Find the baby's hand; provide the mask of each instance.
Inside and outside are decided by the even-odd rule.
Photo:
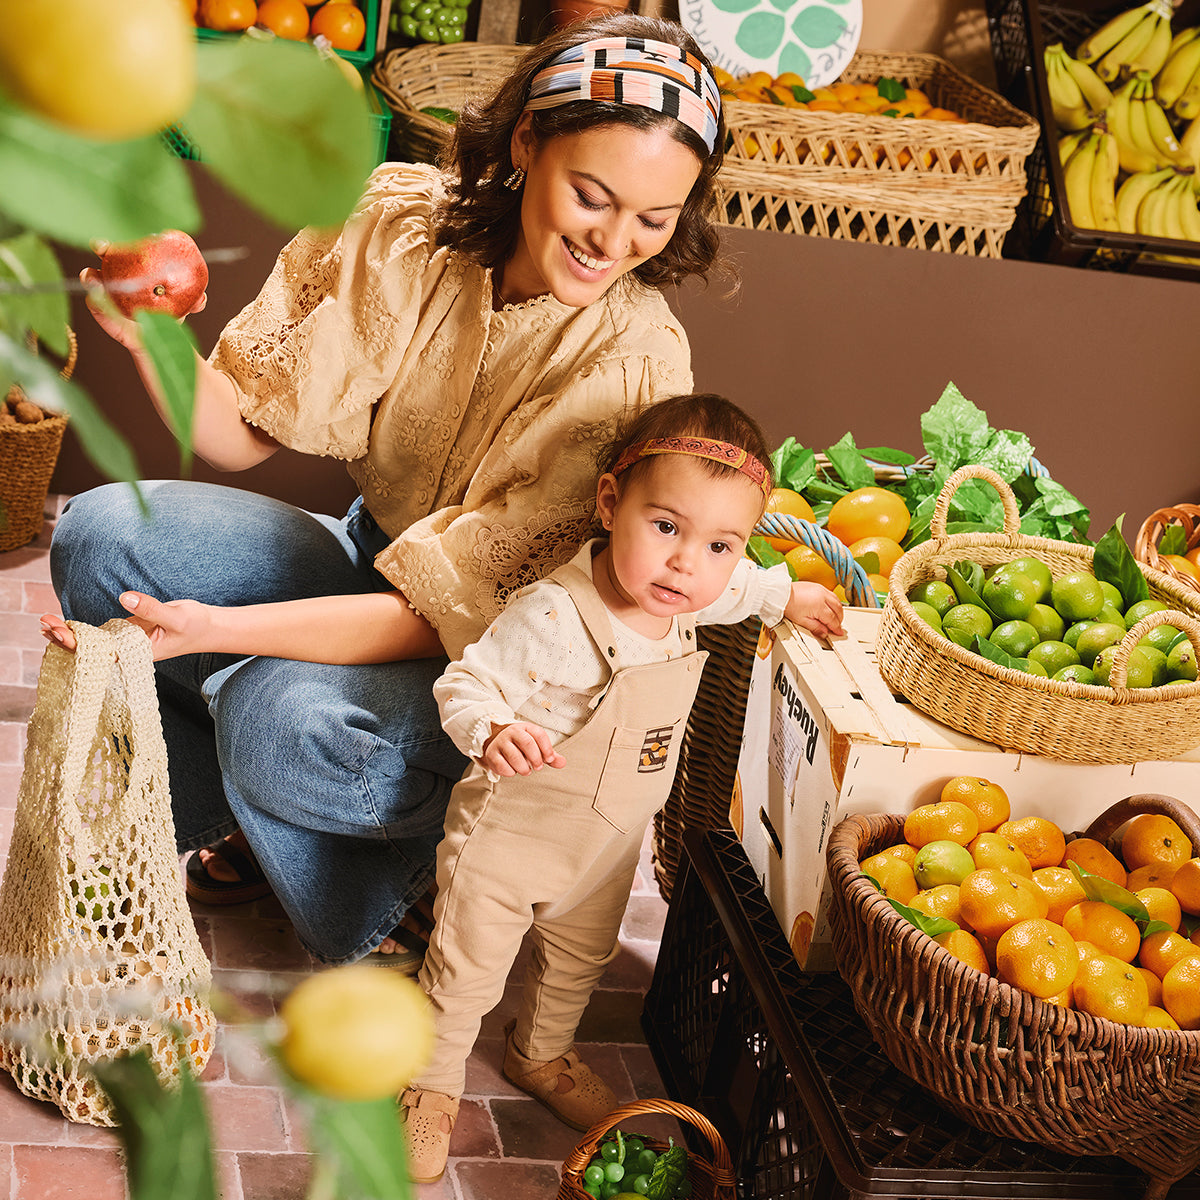
[[[843,606],[834,594],[823,586],[813,582],[796,582],[791,585],[791,595],[784,612],[785,618],[818,636],[827,637],[844,635],[842,624]]]
[[[494,732],[485,744],[480,759],[481,765],[497,776],[527,775],[543,766],[559,768],[566,766],[566,760],[554,749],[548,732],[542,727],[526,722],[514,722],[504,726],[493,726]]]

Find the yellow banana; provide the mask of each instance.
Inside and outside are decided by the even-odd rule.
[[[1094,157],[1089,189],[1090,203],[1095,229],[1116,231],[1118,226],[1115,202],[1115,191],[1119,168],[1118,154],[1115,140],[1110,132],[1097,132],[1094,136],[1100,139]]]
[[[1137,231],[1141,236],[1164,238],[1168,236],[1163,216],[1164,202],[1167,198],[1167,189],[1172,181],[1168,178],[1149,191],[1143,199],[1137,211]]]
[[[1110,19],[1107,23],[1087,37],[1077,47],[1076,58],[1087,64],[1093,64],[1138,26],[1147,14],[1148,5],[1139,5],[1124,11]]]
[[[1168,58],[1175,54],[1183,45],[1192,40],[1198,35],[1200,35],[1200,27],[1185,27],[1177,32],[1173,37],[1169,49]]]
[[[1190,180],[1185,176],[1180,176],[1179,180],[1177,201],[1184,237],[1189,241],[1200,242],[1200,210],[1197,206],[1197,198],[1193,190]]]
[[[1086,129],[1065,135],[1058,140],[1058,151],[1060,163],[1065,166],[1067,160],[1080,143],[1091,131]]]
[[[1170,26],[1169,14],[1166,18],[1159,16],[1151,37],[1139,53],[1125,58],[1124,69],[1129,75],[1141,70],[1147,71],[1152,77],[1162,68],[1168,55],[1172,38]]]
[[[1160,17],[1147,6],[1143,19],[1136,27],[1094,64],[1094,68],[1098,76],[1107,83],[1128,75],[1127,64],[1138,57],[1146,49],[1158,28]]]
[[[1054,120],[1059,129],[1070,132],[1086,128],[1091,123],[1089,108],[1078,83],[1065,64],[1066,52],[1059,43],[1046,48],[1044,58],[1048,88]]]
[[[1151,85],[1148,80],[1140,102],[1144,111],[1149,135],[1163,165],[1180,161],[1180,144],[1162,107],[1154,97]]]
[[[1173,110],[1176,116],[1182,120],[1187,121],[1193,120],[1200,115],[1200,66],[1198,66],[1179,97],[1173,106]]]
[[[1092,176],[1100,142],[1100,135],[1093,132],[1088,134],[1068,160],[1063,170],[1065,200],[1070,220],[1076,227],[1093,229],[1097,227],[1091,197]]]
[[[1200,28],[1193,27],[1183,31],[1176,39],[1177,45],[1155,78],[1155,96],[1164,108],[1171,108],[1180,97],[1200,65]],[[1185,34],[1189,35],[1183,42],[1178,41]]]
[[[1154,170],[1158,165],[1156,157],[1150,150],[1139,147],[1135,141],[1131,127],[1133,102],[1132,93],[1138,85],[1136,80],[1129,80],[1114,93],[1114,98],[1105,115],[1105,122],[1108,130],[1116,138],[1121,168],[1129,174]]]
[[[1190,166],[1200,173],[1200,117],[1189,123],[1179,140],[1180,147],[1179,154],[1179,159],[1184,166]]]
[[[1112,92],[1089,65],[1080,62],[1064,52],[1063,59],[1064,65],[1079,87],[1085,102],[1093,113],[1102,113],[1112,101]]]
[[[1119,230],[1126,233],[1135,234],[1139,232],[1137,220],[1138,209],[1148,193],[1168,179],[1173,173],[1173,168],[1165,168],[1154,172],[1139,172],[1128,176],[1117,191],[1115,199],[1117,226]]]
[[[1174,240],[1188,240],[1184,229],[1181,202],[1182,197],[1181,178],[1176,176],[1160,186],[1164,196],[1161,205],[1161,221],[1166,236]]]

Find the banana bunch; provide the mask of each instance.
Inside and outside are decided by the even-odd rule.
[[[1200,242],[1200,214],[1190,175],[1170,167],[1151,172],[1141,172],[1130,175],[1121,186],[1116,197],[1117,226],[1122,232],[1133,233],[1148,237]]]
[[[1080,131],[1088,128],[1097,114],[1104,112],[1112,101],[1112,92],[1089,66],[1071,57],[1061,42],[1045,47],[1044,58],[1048,87],[1054,119],[1059,128],[1066,131]]]
[[[1148,71],[1153,77],[1162,68],[1171,50],[1172,38],[1170,19],[1173,11],[1170,0],[1150,0],[1146,3],[1120,13],[1082,41],[1077,49],[1076,58],[1086,64],[1094,66],[1095,73],[1106,83],[1127,77],[1140,70]]]
[[[1118,230],[1115,194],[1120,165],[1116,138],[1099,124],[1083,135],[1070,153],[1063,168],[1065,198],[1072,223],[1081,228],[1114,231]]]
[[[1116,137],[1121,169],[1130,174],[1151,171],[1180,162],[1180,144],[1162,107],[1155,98],[1152,80],[1149,72],[1139,71],[1116,91],[1104,117],[1109,131]]]
[[[1190,27],[1181,31],[1173,39],[1170,52],[1155,81],[1155,96],[1164,109],[1172,109],[1180,119],[1190,121],[1200,115],[1200,27]]]
[[[1180,137],[1179,161],[1184,168],[1191,167],[1193,171],[1192,179],[1194,188],[1200,193],[1200,116],[1189,124]]]

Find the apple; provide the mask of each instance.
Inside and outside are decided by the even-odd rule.
[[[110,244],[101,250],[100,275],[105,290],[116,306],[125,316],[130,317],[139,309],[163,310],[180,319],[191,312],[206,290],[209,272],[200,250],[189,235],[179,230],[169,231],[128,244]]]

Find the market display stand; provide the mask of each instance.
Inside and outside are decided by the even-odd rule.
[[[799,969],[739,842],[730,830],[690,830],[684,837],[684,856],[641,1022],[668,1095],[705,1113],[718,1128],[730,1150],[742,1200],[856,1200],[860,1197],[980,1197],[1037,1200],[1126,1200],[1143,1192],[1146,1179],[1117,1158],[1079,1158],[984,1133],[940,1108],[928,1094],[887,1060],[857,1016],[849,990],[837,973],[807,974]],[[1199,1172],[1173,1185],[1169,1200],[1200,1198]]]

